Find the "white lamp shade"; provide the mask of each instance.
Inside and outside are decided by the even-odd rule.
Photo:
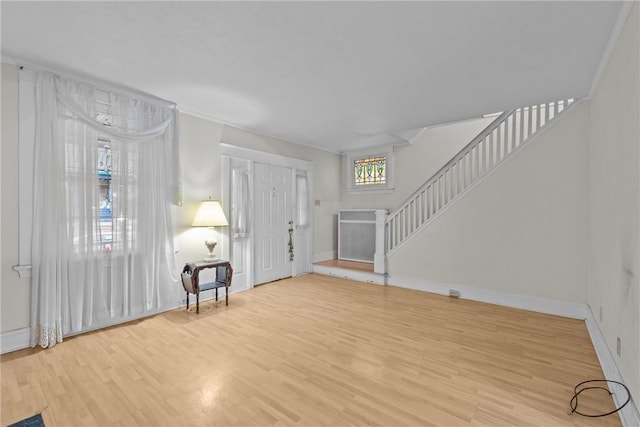
[[[198,227],[205,227],[228,226],[228,222],[223,210],[219,201],[215,200],[201,201],[191,226]]]

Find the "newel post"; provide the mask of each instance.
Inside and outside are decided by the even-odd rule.
[[[376,219],[375,245],[374,262],[374,272],[378,274],[386,274],[385,234],[385,227],[388,211],[380,209],[375,211]]]

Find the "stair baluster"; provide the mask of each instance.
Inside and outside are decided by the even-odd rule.
[[[457,199],[476,182],[483,177],[523,145],[573,103],[573,98],[512,110],[501,114],[446,164],[401,204],[399,208],[388,215],[385,228],[386,251],[387,255],[398,249],[403,243],[422,228],[447,206]]]

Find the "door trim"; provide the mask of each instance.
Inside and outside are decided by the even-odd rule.
[[[225,212],[228,216],[231,199],[231,158],[241,159],[250,162],[249,170],[253,178],[253,164],[256,162],[291,168],[295,177],[296,171],[306,171],[309,190],[309,200],[311,204],[309,225],[302,231],[307,234],[306,245],[306,258],[303,264],[305,268],[301,271],[297,271],[296,263],[291,267],[294,276],[308,272],[312,272],[313,258],[313,204],[314,197],[313,190],[313,162],[309,161],[251,149],[224,143],[220,143],[220,154],[222,158],[221,179],[222,187],[221,198]],[[255,259],[254,236],[250,237],[249,262],[250,266]],[[228,234],[226,240],[230,243],[221,249],[225,259],[229,259],[232,241]],[[255,283],[253,268],[249,268],[248,287],[253,287]],[[293,193],[295,196],[295,179],[292,179]],[[230,232],[225,230],[226,234]]]

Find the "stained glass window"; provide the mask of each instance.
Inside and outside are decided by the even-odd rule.
[[[354,186],[371,185],[377,185],[386,184],[386,177],[387,171],[386,156],[378,156],[374,157],[371,157],[354,160],[354,166],[353,170],[354,176]]]

